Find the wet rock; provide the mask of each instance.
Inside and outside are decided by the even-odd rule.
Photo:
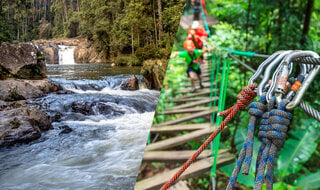
[[[9,101],[25,100],[26,99],[39,97],[41,96],[45,93],[53,92],[61,89],[61,87],[57,86],[50,82],[46,79],[40,80],[27,80],[13,79],[10,79],[6,80],[0,80],[0,100]]]
[[[8,104],[6,104],[8,103],[2,100],[0,100],[0,111],[6,108]]]
[[[63,130],[59,133],[59,135],[63,134],[67,134],[73,131],[73,129],[66,125],[62,125],[64,126],[60,126],[59,129]]]
[[[89,115],[91,111],[91,107],[88,103],[84,102],[74,102],[71,104],[71,108],[73,112],[80,113],[85,115]]]
[[[53,128],[52,127],[50,120],[49,122],[49,117],[40,110],[36,108],[30,108],[28,109],[29,121],[33,127],[37,127],[38,128],[42,131],[46,131]]]
[[[4,109],[5,110],[0,111],[0,115],[1,119],[0,124],[0,146],[6,146],[13,145],[17,143],[27,143],[40,137],[41,137],[41,132],[48,130],[53,128],[47,116],[37,108],[29,108],[25,106],[17,108],[12,107]]]
[[[51,119],[52,122],[60,122],[62,117],[62,114],[60,113],[56,113]]]
[[[20,43],[16,44],[2,43],[0,47],[0,69],[1,79],[12,78],[12,77],[16,78],[25,79],[34,79],[38,80],[46,77],[46,67],[44,62],[44,58],[42,54],[38,48],[34,44],[28,43]]]
[[[125,111],[116,109],[110,105],[109,105],[102,103],[98,103],[94,106],[97,107],[99,114],[101,114],[107,116],[119,116],[125,114]]]
[[[139,88],[139,82],[136,76],[133,75],[132,77],[128,79],[125,83],[121,85],[121,89],[124,90],[138,90]]]
[[[162,83],[164,79],[166,70],[167,69],[168,61],[166,60],[147,60],[143,63],[143,67],[141,71],[142,75],[143,75],[149,89],[153,89],[160,90],[162,87]]]

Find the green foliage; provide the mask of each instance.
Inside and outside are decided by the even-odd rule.
[[[142,65],[138,58],[134,56],[119,56],[115,58],[114,63],[118,66],[140,66]]]
[[[218,57],[227,58],[226,51],[222,47],[236,50],[270,54],[278,50],[285,49],[308,49],[317,52],[320,47],[320,15],[320,1],[315,1],[313,6],[308,34],[306,36],[306,43],[302,43],[304,22],[305,22],[307,1],[297,0],[299,1],[252,1],[242,0],[238,1],[226,0],[218,0],[216,1],[206,1],[207,11],[219,20],[219,24],[211,27],[212,36],[208,41],[213,43],[215,47],[215,53]],[[277,159],[278,161],[275,168],[275,179],[281,181],[274,184],[274,189],[287,189],[310,188],[319,189],[319,187],[312,187],[311,183],[315,184],[320,183],[315,179],[318,178],[320,153],[319,138],[320,123],[312,119],[304,112],[297,107],[294,111],[294,116],[286,142]],[[231,61],[227,94],[226,108],[232,106],[236,100],[236,96],[247,83],[252,74],[247,70],[234,61]],[[239,150],[246,135],[249,115],[246,111],[242,111],[228,126],[231,133],[228,137],[223,140],[221,146]],[[308,104],[318,110],[320,109],[320,87],[319,83],[320,75],[313,82],[312,88],[309,88],[303,99]],[[179,78],[173,78],[179,74],[183,75],[183,68],[181,65],[181,73],[178,72],[178,60],[170,61],[169,68],[175,68],[174,72],[166,74],[170,79],[164,80],[167,86],[171,80],[170,86],[175,89],[162,94],[159,101],[161,105],[161,98],[170,98],[170,93],[175,90],[181,81]],[[255,164],[252,163],[249,176],[245,176],[239,175],[238,181],[248,187],[252,187],[254,182],[254,176]],[[179,28],[173,50],[183,50],[183,42],[186,38],[187,32]],[[254,58],[238,57],[243,61],[256,69],[264,59]],[[222,168],[226,175],[230,176],[233,169],[234,163]],[[303,180],[310,180],[311,178],[304,178],[303,175],[310,175],[314,177],[314,183],[311,179],[310,186],[303,184]],[[255,150],[253,158],[256,158],[257,152],[260,142],[255,138],[254,148]],[[225,188],[226,184],[217,182],[217,185],[222,184],[221,188]],[[251,9],[248,11],[249,2],[251,2]],[[162,107],[168,106],[164,103]],[[165,116],[162,120],[166,120]]]
[[[319,171],[315,173],[311,173],[305,176],[301,176],[296,182],[296,186],[297,186],[304,190],[311,189],[319,189],[320,187],[320,171]]]
[[[312,154],[316,149],[319,137],[320,137],[320,131],[312,127],[308,128],[310,129],[304,130],[303,129],[296,131],[289,131],[290,138],[286,140],[285,144],[281,151],[277,161],[278,165],[277,167],[280,179],[282,179],[288,175],[298,173],[301,168],[303,163],[305,163],[310,158]]]
[[[28,41],[40,38],[71,38],[79,36],[85,37],[92,41],[96,50],[103,53],[107,59],[111,60],[117,56],[126,55],[136,55],[142,61],[148,59],[159,59],[168,58],[172,47],[179,21],[180,15],[183,5],[183,0],[168,0],[164,1],[156,0],[143,0],[139,1],[127,0],[116,1],[102,0],[40,0],[10,1],[6,0],[0,3],[0,42],[17,40],[20,41]],[[158,10],[158,2],[160,2],[162,9]],[[131,65],[137,64],[132,61]]]

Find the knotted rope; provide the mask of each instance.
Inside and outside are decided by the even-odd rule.
[[[214,131],[210,136],[192,156],[185,163],[180,169],[167,183],[162,186],[161,190],[167,190],[179,177],[197,158],[214,139],[225,127],[234,117],[236,113],[243,109],[256,97],[256,92],[253,90],[256,89],[258,85],[254,83],[254,84],[249,85],[244,87],[241,92],[237,95],[237,100],[236,104],[227,110],[219,113],[218,115],[221,116],[227,116],[218,128],[214,130]]]
[[[234,186],[244,161],[245,161],[242,172],[243,175],[248,175],[252,158],[253,146],[254,134],[255,128],[259,120],[262,116],[264,113],[266,109],[266,99],[265,95],[260,97],[260,102],[253,102],[248,106],[250,106],[249,113],[251,116],[249,121],[248,130],[247,136],[239,155],[236,165],[230,178],[229,183],[226,189],[231,190]]]
[[[265,171],[266,165],[267,167],[266,177],[267,189],[269,190],[273,189],[273,181],[274,165],[278,150],[282,147],[285,141],[287,129],[293,116],[292,113],[288,112],[285,107],[288,102],[287,100],[282,100],[279,104],[277,109],[274,109],[275,99],[274,97],[268,104],[268,112],[264,113],[262,117],[261,126],[259,130],[258,136],[262,143],[261,147],[260,147],[257,159],[256,170],[256,176],[254,189],[261,189],[263,182],[263,178]]]
[[[255,102],[250,104],[249,114],[251,115],[250,120],[248,127],[248,134],[240,153],[233,172],[228,184],[227,189],[229,190],[233,188],[244,160],[243,174],[248,175],[251,162],[252,158],[254,129],[257,124],[259,119],[262,117],[261,124],[258,135],[262,143],[258,154],[256,168],[256,176],[254,189],[261,189],[266,166],[267,166],[266,180],[267,182],[267,189],[269,190],[273,189],[273,176],[275,159],[278,151],[284,144],[288,127],[292,118],[292,114],[286,111],[285,105],[289,102],[286,100],[281,101],[277,109],[275,109],[275,97],[270,101],[268,105],[265,105],[266,101],[265,96],[260,96],[260,102]]]

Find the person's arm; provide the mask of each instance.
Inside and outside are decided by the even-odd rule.
[[[173,58],[177,56],[178,56],[182,58],[186,58],[188,54],[188,52],[186,51],[176,51],[171,54],[171,58]]]
[[[205,52],[204,50],[200,49],[195,49],[194,52],[195,53],[195,57],[198,57]]]

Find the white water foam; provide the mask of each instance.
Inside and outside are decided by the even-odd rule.
[[[59,51],[58,50],[59,61],[59,65],[71,65],[75,64],[74,57],[74,48],[75,48],[74,46],[70,46],[58,45]]]
[[[1,187],[4,189],[31,189],[113,189],[131,189],[137,174],[146,144],[146,140],[149,133],[149,128],[155,112],[147,112],[140,114],[136,113],[132,114],[126,114],[123,116],[110,119],[103,119],[99,121],[65,121],[65,123],[73,127],[75,131],[71,133],[77,136],[66,136],[57,142],[53,141],[41,150],[31,153],[34,149],[31,147],[27,147],[28,156],[24,164],[18,165],[0,176]],[[114,130],[97,130],[107,134],[107,138],[93,139],[83,142],[75,140],[80,133],[84,135],[99,129],[108,128],[114,125]],[[50,143],[45,141],[42,143]]]
[[[159,91],[146,89],[135,90],[133,91],[127,90],[115,89],[107,87],[99,91],[97,90],[86,90],[78,89],[75,87],[71,85],[64,85],[65,90],[68,90],[78,94],[104,94],[113,95],[126,96],[130,96],[145,95],[149,93],[152,94],[159,94]]]

